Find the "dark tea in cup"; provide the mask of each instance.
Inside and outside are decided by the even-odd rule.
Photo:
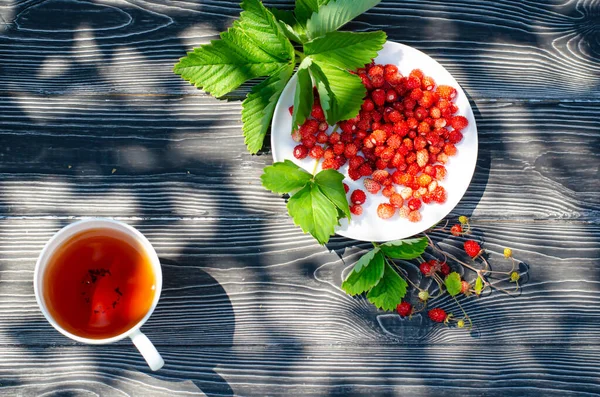
[[[42,277],[43,291],[43,300],[50,315],[63,329],[76,336],[92,339],[107,339],[123,334],[141,321],[152,307],[156,292],[156,278],[152,264],[152,259],[141,244],[129,235],[112,228],[99,228],[82,231],[72,236],[58,247],[51,256]]]

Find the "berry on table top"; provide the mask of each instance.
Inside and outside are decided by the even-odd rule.
[[[439,322],[440,323],[445,321],[447,317],[446,313],[443,309],[439,308],[436,308],[429,310],[428,315],[431,320],[435,322]]]
[[[366,200],[366,196],[365,192],[359,189],[357,189],[352,192],[351,196],[351,200],[352,204],[359,205],[364,204]]]
[[[462,231],[462,226],[459,224],[455,224],[455,225],[451,227],[450,231],[452,235],[456,236],[460,236],[463,230]]]
[[[408,302],[401,302],[397,307],[396,309],[399,315],[403,317],[405,317],[411,315],[413,310],[412,305]]]
[[[464,249],[467,254],[472,257],[475,257],[480,253],[481,249],[480,245],[475,241],[473,240],[469,240],[464,243]]]

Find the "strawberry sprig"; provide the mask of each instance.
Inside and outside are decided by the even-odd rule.
[[[479,297],[487,291],[495,289],[510,295],[515,294],[520,289],[519,282],[525,272],[517,271],[518,264],[509,248],[504,249],[504,258],[510,262],[511,268],[507,271],[492,270],[486,251],[480,247],[480,243],[472,239],[465,240],[463,246],[467,259],[462,259],[439,247],[430,236],[430,232],[444,232],[453,236],[464,237],[471,233],[471,226],[467,217],[461,216],[458,223],[449,228],[447,223],[442,227],[435,227],[424,233],[422,237],[408,240],[400,240],[383,244],[374,244],[374,248],[360,258],[342,284],[342,289],[350,295],[366,293],[366,298],[378,308],[389,311],[396,310],[400,316],[407,317],[426,311],[432,321],[448,325],[453,324],[460,328],[473,326],[473,322],[462,306],[460,297]],[[435,288],[421,287],[421,281],[409,275],[402,262],[409,260],[416,261],[422,277],[433,280]],[[431,307],[433,302],[446,296],[450,296],[460,311],[462,316],[456,316],[439,307]],[[405,298],[410,288],[417,297],[412,303]],[[471,280],[461,277],[461,273],[470,272],[474,273]],[[500,286],[508,282],[514,284],[514,289],[508,290]],[[434,258],[427,260],[423,258],[426,253]],[[457,233],[457,224],[462,231]],[[395,289],[389,286],[396,285]]]

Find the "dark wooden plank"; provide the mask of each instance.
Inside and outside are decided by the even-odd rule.
[[[240,102],[222,102],[206,97],[151,96],[95,96],[47,97],[29,95],[24,97],[0,95],[0,216],[74,216],[89,215],[186,218],[195,217],[286,217],[285,202],[261,187],[259,178],[263,168],[272,162],[268,150],[261,156],[250,156],[245,149],[240,131]],[[598,176],[600,137],[599,102],[477,101],[475,110],[479,129],[480,147],[478,166],[472,185],[455,213],[473,214],[479,217],[503,219],[555,219],[596,220],[600,211],[600,180]]]
[[[151,374],[132,346],[111,346],[44,348],[0,347],[3,359],[0,368],[1,383],[0,390],[6,396],[28,396],[58,393],[73,395],[179,396],[188,395],[231,396],[394,396],[399,395],[422,396],[508,396],[590,396],[600,394],[600,384],[597,374],[600,368],[596,358],[600,351],[598,346],[515,346],[489,347],[469,346],[455,347],[430,345],[417,347],[393,346],[342,346],[324,345],[283,348],[278,346],[217,348],[192,348],[174,347],[162,349],[166,364],[160,373]]]
[[[51,0],[42,2],[9,2],[1,8],[0,54],[0,91],[55,93],[61,94],[77,92],[176,93],[202,94],[170,72],[173,64],[195,46],[206,43],[227,27],[240,11],[237,1],[217,0],[204,2],[124,1],[90,3],[72,0]],[[476,0],[462,0],[450,4],[442,0],[422,2],[389,0],[385,1],[350,24],[347,29],[362,30],[385,29],[391,40],[403,42],[425,51],[445,65],[473,97],[546,98],[600,98],[600,48],[597,22],[598,4],[595,0],[559,1],[534,1],[508,0],[500,2],[483,2]],[[267,1],[270,6],[289,8],[294,4],[291,0]]]
[[[296,345],[327,344],[438,344],[466,345],[595,344],[600,334],[599,290],[600,226],[592,224],[572,224],[557,222],[522,224],[495,222],[475,225],[475,237],[484,240],[495,270],[510,269],[501,254],[505,246],[512,247],[516,257],[532,267],[520,296],[516,298],[499,293],[479,298],[462,299],[462,304],[476,322],[474,332],[435,325],[419,315],[405,321],[395,314],[378,311],[363,298],[350,298],[339,289],[343,275],[369,245],[335,237],[327,247],[320,247],[308,236],[304,235],[290,222],[218,220],[178,221],[127,220],[145,234],[154,245],[163,263],[165,289],[157,310],[144,329],[158,346],[186,345],[210,346],[231,344],[232,333],[237,345],[275,344]],[[71,221],[66,219],[0,220],[0,330],[0,344],[37,345],[71,345],[71,341],[54,331],[41,315],[34,298],[32,280],[35,261],[44,244],[59,227]],[[437,233],[444,247],[459,254],[462,242]],[[459,315],[454,303],[447,299],[436,303]],[[430,278],[419,281],[423,287],[432,287]],[[403,264],[415,278],[415,265]]]

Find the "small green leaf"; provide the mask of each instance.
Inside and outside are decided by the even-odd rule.
[[[283,194],[292,192],[303,187],[312,179],[312,175],[308,173],[289,160],[285,160],[284,162],[277,162],[270,166],[264,168],[264,172],[261,178],[262,183],[265,188],[275,193],[279,193]]]
[[[293,219],[295,224],[299,226],[305,233],[309,233],[321,244],[325,244],[334,233],[334,228],[338,221],[338,213],[335,205],[324,195],[316,184],[309,182],[306,186],[292,196],[289,200],[287,206],[288,212]]]
[[[423,237],[421,238],[407,239],[388,242],[380,245],[383,252],[389,257],[396,259],[403,259],[407,260],[416,258],[423,254],[428,244],[427,238]]]
[[[461,278],[459,274],[455,272],[451,272],[445,279],[445,285],[448,292],[451,296],[454,296],[460,293],[462,288],[462,282]]]
[[[379,3],[382,0],[331,0],[325,5],[319,8],[317,13],[313,13],[307,23],[307,33],[309,40],[321,36],[329,32],[334,31]]]
[[[257,77],[272,75],[291,62],[294,57],[294,48],[271,12],[265,8],[259,0],[244,0],[241,4],[243,11],[240,16],[230,29],[220,34],[221,40],[214,40],[207,44],[195,49],[177,63],[173,71],[191,83],[217,97],[224,95],[240,86],[244,82]]]
[[[483,289],[483,280],[478,276],[476,280],[474,288],[475,292],[477,295],[481,294],[481,293]]]
[[[406,294],[407,282],[388,264],[386,264],[383,277],[381,279],[367,294],[367,299],[378,308],[388,311],[395,310],[398,305]]]
[[[247,96],[242,105],[242,111],[243,131],[245,139],[245,143],[251,153],[256,153],[262,148],[267,131],[272,119],[275,107],[279,97],[290,77],[293,72],[294,66],[292,63],[283,67],[272,76],[252,88],[251,92]]]
[[[319,172],[315,177],[315,182],[323,193],[337,208],[341,210],[348,219],[351,219],[351,214],[343,185],[344,175],[337,171],[332,169],[327,169]]]
[[[352,70],[362,67],[376,57],[379,50],[381,50],[386,40],[386,32],[380,31],[363,33],[335,31],[337,32],[330,32],[323,36],[304,44],[304,52],[314,60],[321,63],[326,63],[343,69]]]
[[[312,110],[314,97],[313,92],[313,86],[310,74],[308,70],[310,63],[310,59],[306,58],[300,65],[297,72],[297,79],[294,97],[294,105],[292,117],[292,129],[296,129],[298,126],[303,124],[306,119],[310,114]]]
[[[377,284],[384,275],[384,270],[385,260],[379,249],[376,248],[363,255],[355,265],[352,271],[350,272],[341,286],[344,291],[350,295],[356,295],[369,290]]]
[[[366,89],[359,77],[337,67],[328,64],[313,62],[309,68],[319,94],[321,105],[325,114],[328,124],[333,125],[342,120],[350,119],[356,116],[360,110],[366,93]]]

